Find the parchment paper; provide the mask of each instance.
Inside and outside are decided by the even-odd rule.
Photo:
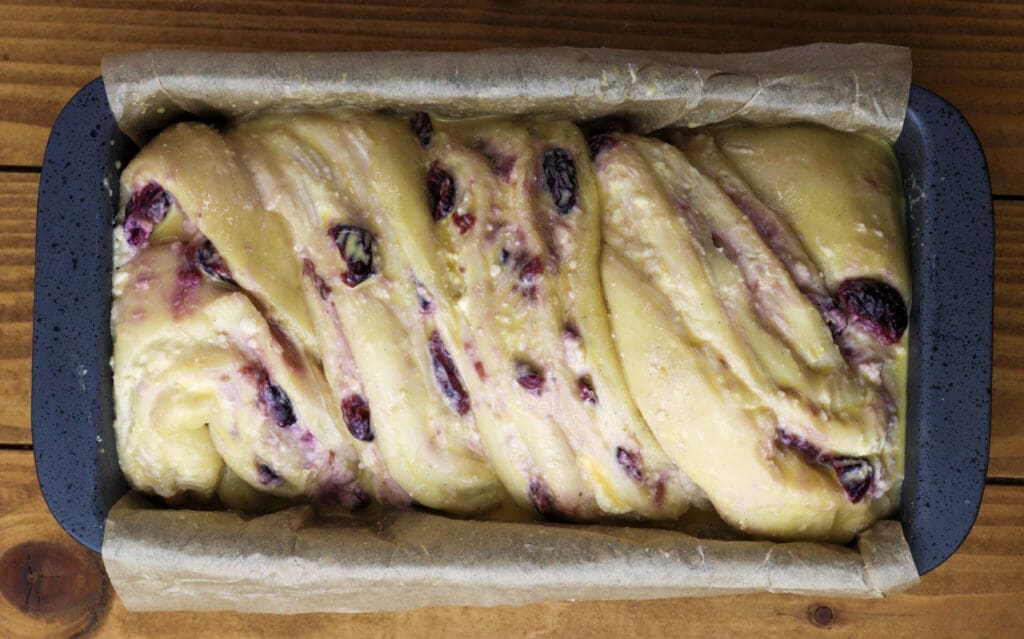
[[[430,605],[504,605],[563,599],[641,599],[764,591],[859,597],[884,597],[917,583],[918,575],[898,521],[881,521],[859,536],[852,549],[826,544],[702,539],[675,530],[459,520],[417,511],[376,510],[362,515],[302,506],[252,519],[234,513],[163,509],[131,493],[114,506],[107,521],[102,555],[111,581],[129,610],[229,610],[283,613],[398,610]],[[641,133],[671,125],[697,126],[726,121],[761,123],[812,121],[843,130],[872,133],[893,142],[901,130],[910,87],[910,57],[907,49],[874,44],[816,45],[766,53],[717,55],[585,49],[494,50],[465,54],[389,52],[321,54],[223,54],[161,51],[104,58],[103,73],[110,103],[122,129],[140,143],[167,124],[183,118],[236,116],[262,109],[350,106],[402,110],[423,109],[449,116],[545,112],[582,120],[611,116],[624,117]]]
[[[642,599],[764,591],[837,596],[880,597],[916,583],[917,575],[898,521],[882,521],[858,538],[857,550],[823,544],[700,540],[676,531],[622,527],[464,521],[421,512],[390,510],[366,519],[340,510],[314,518],[314,508],[304,506],[248,520],[234,513],[156,510],[135,494],[117,504],[108,521],[102,554],[108,575],[129,610],[230,610],[276,613],[384,611],[435,605],[514,605],[549,600],[595,600]]]
[[[421,109],[453,117],[502,114],[555,113],[581,121],[613,115],[625,117],[636,131],[644,133],[671,125],[695,127],[732,119],[754,123],[816,122],[842,130],[873,133],[894,142],[901,130],[909,94],[911,71],[909,49],[877,44],[832,45],[816,44],[764,53],[724,55],[567,48],[480,51],[472,54],[406,52],[237,54],[161,51],[113,56],[103,59],[103,75],[111,107],[122,129],[137,142],[183,116],[206,115],[236,116],[261,109],[352,106],[366,108]]]

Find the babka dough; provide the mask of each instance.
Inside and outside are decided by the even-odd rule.
[[[553,520],[676,520],[691,506],[712,505],[727,522],[754,535],[844,541],[897,506],[902,469],[902,398],[909,289],[897,172],[888,147],[867,138],[806,126],[678,132],[668,142],[618,132],[587,138],[575,124],[546,118],[447,120],[342,111],[250,115],[220,131],[198,123],[178,124],[159,135],[129,164],[122,177],[122,221],[115,229],[115,425],[122,468],[134,487],[170,499],[212,499],[240,507],[260,493],[361,506],[370,498],[395,506],[416,504],[461,515],[483,514],[507,502]]]

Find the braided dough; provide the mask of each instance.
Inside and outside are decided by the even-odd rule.
[[[451,121],[343,111],[256,114],[219,131],[199,123],[181,123],[159,134],[128,166],[121,177],[122,217],[115,230],[114,331],[115,426],[122,469],[133,486],[175,502],[214,501],[239,509],[299,498],[360,508],[371,499],[394,506],[419,505],[460,515],[483,515],[506,503],[553,520],[678,520],[688,508],[713,506],[727,522],[754,535],[844,541],[897,506],[902,469],[902,398],[908,282],[897,171],[889,149],[873,140],[814,127],[734,128],[671,135],[668,142],[616,132],[588,138],[572,123],[542,118]]]

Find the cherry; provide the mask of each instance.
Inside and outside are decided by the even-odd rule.
[[[465,235],[472,229],[476,221],[476,217],[470,213],[462,214],[456,211],[452,217],[453,222],[458,229],[461,235]]]
[[[470,411],[470,398],[450,353],[440,337],[438,331],[433,330],[428,341],[428,347],[432,360],[432,364],[435,380],[450,406],[459,416],[464,415]]]
[[[616,459],[619,464],[629,476],[637,481],[643,481],[643,476],[641,468],[642,466],[639,453],[631,451],[621,447],[617,447],[616,452]]]
[[[257,396],[258,402],[269,414],[276,424],[282,428],[287,428],[295,424],[297,420],[292,403],[286,392],[279,386],[270,380],[266,370],[261,369],[256,372]]]
[[[518,362],[516,365],[516,380],[519,385],[525,389],[532,395],[539,396],[542,394],[545,380],[543,373],[530,363],[524,362]]]
[[[529,485],[529,496],[539,514],[552,521],[568,521],[568,519],[560,510],[554,497],[544,484],[540,480],[532,479]]]
[[[588,143],[592,158],[596,158],[601,152],[611,149],[618,145],[618,141],[611,135],[607,134],[597,134],[589,138]]]
[[[344,398],[341,404],[344,420],[349,431],[356,439],[366,442],[373,441],[374,435],[371,425],[370,412],[366,399],[360,394],[351,394]]]
[[[374,257],[376,249],[376,241],[372,233],[360,227],[347,225],[337,225],[330,230],[330,235],[335,242],[347,267],[346,271],[342,276],[342,280],[348,287],[355,287],[373,275],[377,273]]]
[[[838,480],[852,503],[859,503],[869,492],[874,482],[874,468],[870,461],[863,458],[835,456],[826,452],[799,436],[782,429],[778,429],[777,434],[777,442],[783,446],[799,452],[807,461],[831,468],[836,474]]]
[[[577,203],[577,181],[576,170],[573,158],[570,152],[562,148],[554,148],[546,153],[543,160],[543,170],[546,186],[552,197],[556,208],[561,215],[567,215]]]
[[[238,285],[231,276],[230,272],[221,255],[210,241],[207,238],[199,247],[196,252],[196,260],[201,270],[213,279],[234,286]]]
[[[840,284],[838,292],[838,304],[848,318],[856,321],[873,334],[883,344],[889,345],[899,341],[908,325],[907,309],[902,296],[891,286],[878,280],[867,278],[845,280]]]
[[[125,218],[124,229],[127,242],[134,247],[140,247],[146,245],[155,225],[164,219],[170,207],[171,199],[161,185],[155,182],[149,182],[132,194],[125,208]]]
[[[422,147],[428,147],[431,141],[433,130],[431,118],[426,112],[418,111],[410,117],[410,125],[419,142]]]
[[[439,221],[449,216],[454,209],[454,201],[456,193],[456,186],[454,178],[437,164],[439,163],[435,162],[430,165],[427,176],[428,202],[434,221]]]
[[[866,496],[873,483],[874,477],[874,469],[870,462],[862,458],[844,457],[831,457],[830,462],[845,492],[852,503],[858,503]]]
[[[268,465],[264,463],[257,458],[256,462],[257,470],[257,476],[261,484],[270,487],[276,487],[280,486],[284,483],[284,479],[278,474]]]

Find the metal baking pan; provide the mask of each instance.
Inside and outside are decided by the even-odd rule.
[[[905,126],[895,147],[907,196],[913,293],[910,333],[906,475],[900,519],[920,575],[932,570],[953,554],[973,526],[982,497],[989,451],[994,233],[989,178],[981,146],[963,115],[940,97],[916,86],[912,88]],[[128,487],[118,467],[112,423],[111,337],[109,319],[111,300],[111,225],[117,207],[119,172],[138,150],[118,129],[108,104],[101,78],[88,84],[67,104],[54,124],[44,158],[38,200],[33,350],[32,431],[37,474],[45,500],[56,519],[77,541],[98,552],[102,545],[106,514]]]

